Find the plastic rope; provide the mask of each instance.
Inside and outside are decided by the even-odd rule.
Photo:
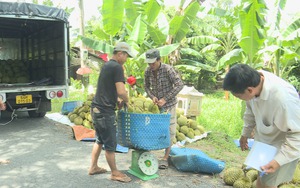
[[[6,125],[13,121],[15,117],[16,119],[17,115],[16,113],[15,115],[15,111],[14,109],[11,115],[11,120],[5,123],[0,123],[0,125]]]

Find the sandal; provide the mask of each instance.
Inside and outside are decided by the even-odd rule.
[[[168,161],[166,160],[160,160],[159,163],[159,169],[167,169],[168,167]]]
[[[107,170],[103,168],[99,168],[97,171],[93,172],[89,172],[89,176],[90,175],[102,174],[107,172]]]
[[[111,175],[111,180],[115,181],[119,181],[125,183],[127,183],[131,181],[131,178],[129,177],[125,174],[124,173],[121,177],[119,176],[115,176]]]

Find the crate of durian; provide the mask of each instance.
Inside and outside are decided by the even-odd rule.
[[[129,102],[127,108],[123,109],[118,112],[118,124],[117,128],[118,132],[117,134],[118,144],[127,147],[134,149],[145,150],[158,150],[166,148],[170,146],[170,132],[169,128],[170,122],[170,113],[160,113],[158,106],[153,103],[151,99],[140,96],[137,97],[132,97]]]

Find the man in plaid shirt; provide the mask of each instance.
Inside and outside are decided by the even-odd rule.
[[[184,85],[178,73],[174,69],[171,65],[166,64],[162,63],[159,50],[155,49],[151,49],[146,52],[146,60],[144,61],[150,65],[146,68],[144,76],[144,82],[145,90],[147,94],[153,101],[153,102],[159,106],[161,112],[167,111],[171,114],[170,127],[170,135],[171,143],[169,147],[165,149],[165,154],[162,160],[161,160],[159,168],[162,169],[166,169],[168,166],[167,160],[169,156],[171,148],[172,142],[176,135],[176,128],[177,120],[176,113],[177,95],[182,89]]]

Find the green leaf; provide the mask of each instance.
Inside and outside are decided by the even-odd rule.
[[[178,48],[180,45],[179,43],[175,43],[175,44],[166,45],[159,47],[155,48],[158,49],[160,52],[160,56],[163,57],[167,56]],[[146,60],[145,59],[145,52],[141,54],[137,59],[137,60],[142,61]]]
[[[260,31],[264,26],[259,24],[263,24],[264,22],[260,17],[261,12],[263,11],[262,7],[264,7],[263,5],[259,4],[257,0],[244,0],[245,4],[248,4],[245,9],[242,9],[245,11],[240,11],[240,23],[242,30],[241,29],[242,35],[239,44],[246,54],[250,62],[252,62],[258,51],[262,46],[264,41],[264,37]]]
[[[134,25],[136,19],[141,13],[142,8],[142,4],[141,4],[140,0],[126,0],[125,3],[125,8],[126,20],[131,24],[129,25]]]
[[[95,28],[93,32],[93,33],[98,39],[106,41],[110,39],[110,35],[106,34],[103,30],[103,29],[98,26],[98,27]]]
[[[142,21],[141,20],[141,15],[140,15],[136,18],[135,25],[134,23],[133,29],[129,37],[129,41],[133,41],[137,43],[138,44],[142,44],[144,41],[145,35],[147,31],[147,27],[145,23]]]
[[[201,49],[201,53],[211,52],[214,51],[222,49],[222,46],[219,44],[211,44]]]
[[[144,7],[144,14],[147,15],[147,21],[149,24],[153,23],[156,19],[159,13],[160,13],[161,7],[157,2],[156,0],[149,0]]]
[[[124,1],[116,0],[103,0],[102,12],[103,20],[103,28],[106,33],[112,36],[116,35],[117,32],[120,31],[121,28],[123,24],[124,8]]]
[[[187,42],[195,45],[200,45],[214,43],[219,41],[219,39],[215,37],[211,36],[196,36],[194,37],[190,37],[186,39]]]
[[[175,44],[165,45],[161,47],[156,48],[160,51],[160,55],[163,56],[167,56],[171,53],[177,49],[179,49],[177,48],[181,45],[178,43],[173,43]]]
[[[180,51],[181,54],[191,55],[196,57],[201,58],[202,56],[202,54],[195,50],[190,48],[181,48]]]
[[[170,22],[170,27],[169,34],[172,36],[176,36],[176,34],[180,32],[180,29],[183,29],[184,26],[185,30],[188,30],[188,24],[185,22],[183,22],[184,18],[183,16],[175,15],[171,21]]]
[[[184,65],[188,65],[201,68],[202,69],[213,72],[215,71],[215,68],[206,64],[201,63],[197,61],[195,61],[188,59],[182,59],[181,62],[184,63],[186,64]],[[178,66],[180,66],[179,64]]]
[[[157,46],[163,45],[166,42],[167,36],[165,35],[158,29],[149,25],[148,26],[148,34],[149,34],[151,38]]]
[[[183,64],[179,65],[177,65],[173,66],[179,69],[182,69],[183,68],[187,70],[191,71],[195,73],[198,73],[201,69],[201,67],[197,67],[193,65],[190,65]]]
[[[174,42],[180,42],[186,35],[189,30],[189,27],[193,19],[195,19],[198,11],[200,7],[199,8],[199,3],[196,1],[195,1],[192,3],[185,9],[184,14],[183,16],[176,15],[171,21],[170,24],[170,29],[169,33],[172,37],[173,35]]]
[[[298,37],[300,37],[300,18],[298,18],[298,19],[293,22],[293,23],[289,25],[285,31],[284,31],[282,35],[283,35],[284,38],[288,38],[289,40],[293,40],[297,38]]]
[[[113,52],[113,48],[115,47],[111,45],[101,41],[97,41],[83,36],[80,36],[81,39],[84,45],[90,48],[98,51],[102,51],[103,52],[111,55]]]
[[[235,49],[230,52],[226,54],[219,60],[218,65],[218,70],[222,69],[223,68],[227,65],[230,65],[242,60],[242,50],[240,49]]]
[[[279,47],[281,46],[275,45],[269,45],[271,46],[266,46],[266,47],[259,51],[258,50],[258,54],[262,54],[263,56],[263,54],[268,52],[273,53],[274,53],[281,48]]]

